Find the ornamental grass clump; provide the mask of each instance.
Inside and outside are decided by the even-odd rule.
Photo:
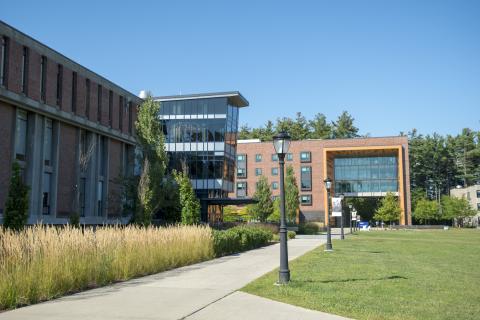
[[[94,230],[90,228],[82,229],[69,226],[58,228],[43,226],[35,226],[18,232],[0,228],[0,310],[16,307],[50,299],[69,293],[158,272],[210,259],[214,256],[211,229],[204,226],[175,226],[163,228],[153,227],[144,228],[132,226],[122,227],[104,227]]]

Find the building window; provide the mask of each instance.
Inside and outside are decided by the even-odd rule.
[[[311,182],[311,167],[309,166],[302,166],[301,169],[301,190],[311,190],[312,187]]]
[[[246,159],[246,155],[244,154],[240,154],[238,155],[237,156],[237,161],[245,161]]]
[[[100,85],[98,85],[97,90],[97,104],[98,108],[97,109],[97,121],[100,122],[101,122],[102,108],[102,92],[103,94],[102,86]]]
[[[16,153],[15,159],[22,161],[26,161],[26,156],[27,134],[27,112],[22,110],[18,110],[17,114],[16,123],[16,130],[15,151],[15,155]]]
[[[109,126],[112,127],[112,126],[113,120],[112,122],[113,114],[113,92],[111,89],[109,92]]]
[[[477,190],[476,193],[477,198],[480,198],[480,190]]]
[[[73,113],[76,113],[77,101],[77,73],[75,72],[73,72],[72,77],[72,93],[71,100],[72,98],[71,104],[71,108]]]
[[[28,64],[29,56],[29,50],[27,47],[23,47],[22,61],[21,72],[21,92],[27,95],[28,91],[28,70],[29,62]]]
[[[44,56],[41,57],[40,72],[40,78],[41,76],[40,83],[40,93],[41,101],[44,102],[46,101],[46,84],[47,62],[47,58]]]
[[[237,178],[246,178],[246,172],[245,168],[237,168]]]
[[[236,194],[238,198],[242,198],[247,196],[247,183],[245,182],[237,182],[236,187]]]
[[[274,160],[274,162],[278,161],[278,154],[272,154],[271,158],[273,162]]]
[[[311,162],[311,153],[309,152],[301,152],[300,155],[300,161],[303,162]]]
[[[53,127],[52,120],[50,119],[46,119],[45,122],[44,143],[44,165],[47,166],[52,166],[52,153],[53,149],[52,145],[53,141]]]
[[[291,153],[287,153],[286,157],[287,161],[293,161],[293,154]]]
[[[256,168],[255,171],[255,175],[258,176],[262,175],[263,173],[261,168]]]
[[[103,216],[103,181],[98,181],[97,192],[97,215],[99,216]]]
[[[131,135],[133,132],[133,103],[130,101],[128,104],[128,130]]]
[[[274,167],[272,168],[271,169],[271,173],[273,176],[277,176],[278,174],[278,167]]]
[[[122,96],[120,96],[119,101],[119,130],[122,131],[123,129],[123,111],[124,97]]]
[[[8,71],[7,73],[8,67],[8,38],[6,37],[2,37],[1,42],[0,63],[0,85],[5,86],[6,86],[7,81],[7,77]]]
[[[477,203],[477,210],[479,210],[480,212],[480,203]]]
[[[89,120],[90,116],[90,106],[91,88],[91,83],[89,79],[86,79],[86,85],[85,98],[86,116]]]
[[[278,182],[274,181],[271,185],[273,190],[277,190],[278,188]]]
[[[80,212],[80,216],[84,217],[85,215],[86,194],[86,179],[87,178],[83,177],[80,179],[79,194],[79,200]]]
[[[50,204],[51,180],[51,173],[47,172],[44,172],[43,176],[42,205],[42,214],[45,215],[49,215],[50,213]]]
[[[247,163],[246,165],[247,158],[246,154],[238,154],[237,157],[237,177],[240,178],[246,178],[247,176]]]
[[[260,154],[256,154],[255,157],[255,161],[257,162],[261,162],[262,160],[262,155]]]
[[[301,195],[300,198],[300,203],[303,207],[304,206],[312,205],[312,196],[310,195]]]
[[[63,65],[59,64],[58,65],[57,70],[57,74],[56,93],[56,102],[57,106],[61,106],[62,97],[63,83]]]

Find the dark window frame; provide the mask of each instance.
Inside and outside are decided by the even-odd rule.
[[[262,154],[256,154],[255,157],[255,162],[262,162]]]
[[[299,155],[300,161],[300,162],[305,163],[310,163],[311,161],[311,152],[309,151],[301,151]],[[308,154],[308,159],[302,159],[302,155],[304,154]]]
[[[72,86],[71,105],[71,109],[72,113],[76,113],[77,109],[77,76],[78,78],[77,72],[73,71],[72,74]]]
[[[259,176],[263,175],[263,169],[261,168],[255,168],[255,176]]]
[[[97,122],[101,123],[102,108],[103,90],[102,85],[98,84],[97,87]]]
[[[113,91],[111,90],[109,90],[109,127],[112,127],[113,125]]]
[[[28,95],[28,83],[29,63],[29,56],[30,56],[28,47],[24,46],[23,49],[22,55],[21,78],[21,91],[24,95]]]
[[[279,189],[279,185],[278,181],[273,181],[272,180],[271,185],[272,190],[277,190]]]
[[[60,107],[61,107],[62,102],[63,90],[63,66],[62,64],[58,64],[57,67],[57,74],[56,93],[56,105]]]
[[[300,186],[302,191],[311,191],[312,189],[312,167],[310,166],[301,166],[300,173]],[[310,187],[304,187],[303,184],[303,168],[308,168],[309,170],[308,172],[309,176],[308,178]]]
[[[249,196],[248,195],[248,189],[247,191],[248,186],[246,181],[241,181],[243,182],[236,182],[235,189],[236,190],[236,194],[237,198],[241,198]],[[239,190],[243,190],[244,191],[244,195],[239,195]],[[243,186],[243,189],[239,189],[238,186],[241,185]]]
[[[90,79],[87,78],[85,81],[85,87],[86,85],[85,92],[85,114],[87,119],[91,118],[90,117],[90,111],[91,103],[90,105],[91,93],[91,83]]]
[[[133,103],[134,102],[130,101],[128,103],[128,130],[129,134],[133,134]]]
[[[271,155],[271,160],[274,162],[278,162],[278,154],[274,153]]]
[[[40,97],[41,101],[45,103],[46,101],[47,80],[47,71],[48,61],[46,56],[41,56],[40,67]]]
[[[274,176],[278,176],[279,174],[279,168],[277,167],[272,167],[271,170],[271,175]]]
[[[312,206],[313,201],[312,199],[312,195],[310,194],[301,194],[300,197],[299,201],[301,206]],[[307,197],[309,198],[309,202],[304,202],[302,201],[302,197]]]
[[[126,99],[122,96],[120,96],[119,99],[119,131],[123,131],[123,115],[124,99]]]
[[[8,73],[9,51],[9,38],[5,36],[2,36],[2,41],[1,45],[0,58],[1,67],[0,74],[0,86],[2,86],[7,87],[8,83]]]

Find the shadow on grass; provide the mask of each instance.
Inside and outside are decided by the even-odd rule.
[[[343,283],[361,281],[374,281],[393,280],[402,279],[402,280],[407,279],[409,279],[403,276],[393,275],[392,276],[377,278],[353,278],[349,279],[329,280],[297,280],[294,282],[313,283]]]

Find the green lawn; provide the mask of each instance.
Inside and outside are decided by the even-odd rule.
[[[362,232],[358,235],[349,236],[346,240],[335,240],[333,244],[335,251],[331,253],[325,253],[322,246],[293,261],[290,266],[292,280],[288,286],[274,286],[278,276],[277,269],[247,285],[242,291],[303,307],[359,319],[480,319],[480,230],[403,231],[382,231]]]

